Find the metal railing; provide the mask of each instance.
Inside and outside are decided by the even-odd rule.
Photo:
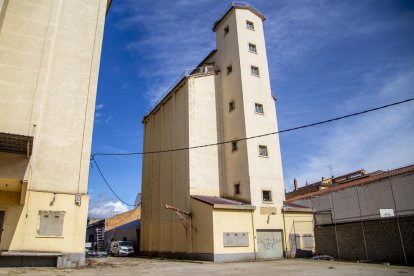
[[[263,14],[260,11],[253,6],[247,2],[243,1],[233,1],[228,7],[220,16],[218,20],[214,23],[213,28],[215,27],[218,21],[224,17],[229,10],[233,7],[246,7],[251,9],[260,14]]]

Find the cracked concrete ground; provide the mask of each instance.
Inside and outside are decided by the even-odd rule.
[[[375,264],[329,261],[322,261],[298,259],[286,259],[270,261],[227,263],[196,262],[154,259],[109,257],[98,259],[88,259],[89,263],[87,267],[76,269],[34,268],[0,268],[0,275],[56,275],[60,276],[67,275],[97,275],[101,276],[108,275],[215,275],[291,275],[374,275],[378,276],[383,275],[414,275],[414,267],[398,266],[389,266],[381,264]]]

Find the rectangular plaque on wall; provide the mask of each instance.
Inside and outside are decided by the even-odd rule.
[[[223,246],[226,247],[248,247],[249,245],[249,241],[248,232],[224,232],[223,235]]]

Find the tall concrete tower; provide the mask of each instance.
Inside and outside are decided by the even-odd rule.
[[[0,256],[0,265],[24,266],[39,265],[57,265],[61,267],[71,267],[85,264],[85,237],[89,198],[87,190],[96,94],[105,19],[111,0],[46,0],[42,1],[20,0],[0,0]]]
[[[274,258],[283,256],[282,239],[283,228],[282,207],[284,199],[284,188],[278,135],[245,140],[244,138],[277,131],[275,106],[271,92],[263,28],[264,16],[246,2],[232,5],[214,25],[213,30],[216,34],[217,49],[212,51],[194,70],[187,71],[185,75],[144,118],[144,151],[153,153],[144,155],[143,163],[142,194],[141,247],[143,254],[174,256],[220,261],[239,260],[249,260],[259,258]],[[209,147],[196,147],[209,143]],[[182,149],[174,152],[168,149]]]
[[[235,194],[235,185],[239,184],[240,189],[236,196],[256,206],[281,207],[284,200],[284,188],[279,140],[277,135],[268,136],[244,141],[237,141],[237,139],[254,136],[277,131],[277,121],[274,101],[271,94],[271,90],[263,27],[264,16],[259,12],[250,6],[236,6],[231,9],[215,24],[213,29],[216,33],[217,53],[216,64],[220,71],[221,123],[219,134],[222,141],[234,140],[233,146],[224,148],[223,156],[224,174],[222,179],[225,184],[222,190],[224,196],[232,198]]]

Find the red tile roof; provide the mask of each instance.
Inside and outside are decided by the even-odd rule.
[[[348,182],[345,184],[340,185],[325,189],[289,198],[286,202],[291,202],[293,201],[327,193],[331,191],[335,191],[345,189],[349,187],[367,184],[384,179],[385,178],[402,174],[409,172],[414,172],[414,164],[408,166],[402,167],[397,169],[376,174],[372,174],[367,177]]]

